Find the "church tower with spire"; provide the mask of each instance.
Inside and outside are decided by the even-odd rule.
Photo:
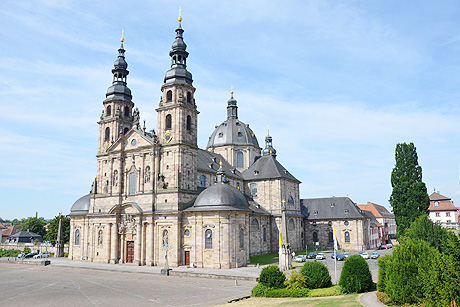
[[[158,191],[157,200],[157,208],[167,210],[176,210],[196,196],[197,184],[197,117],[199,113],[195,104],[192,74],[187,69],[186,65],[188,54],[183,37],[183,30],[181,26],[182,17],[178,16],[179,25],[176,31],[176,38],[172,45],[172,49],[169,54],[171,58],[171,67],[166,73],[161,90],[162,94],[158,109],[158,135],[160,144],[162,148],[161,157],[161,179],[164,184]]]
[[[131,91],[127,86],[127,77],[129,73],[127,69],[128,65],[125,59],[125,50],[123,45],[124,39],[122,33],[121,45],[118,51],[118,57],[115,62],[112,70],[113,76],[112,85],[107,89],[106,98],[103,102],[104,107],[99,123],[99,135],[98,154],[104,154],[110,146],[112,144],[123,134],[130,130],[133,124],[133,119],[132,112],[134,105],[132,98]]]

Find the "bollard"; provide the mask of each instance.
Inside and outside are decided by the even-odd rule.
[[[238,281],[239,280],[235,279],[235,286],[238,286]]]

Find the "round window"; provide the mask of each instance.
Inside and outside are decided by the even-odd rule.
[[[137,142],[136,139],[132,139],[131,144],[133,146],[135,146]]]
[[[318,225],[316,224],[318,223],[314,222],[313,221],[312,226],[316,227]]]
[[[328,226],[332,226],[332,221],[329,221],[328,224]]]
[[[188,237],[190,235],[190,231],[191,230],[187,229],[184,231],[184,235]]]
[[[347,222],[346,220],[344,223],[345,226],[348,226],[349,224],[348,220]]]

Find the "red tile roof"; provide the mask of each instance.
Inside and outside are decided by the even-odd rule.
[[[452,204],[451,199],[439,194],[435,192],[430,195],[430,205],[427,211],[454,211],[459,210]]]
[[[430,201],[434,201],[439,200],[437,201],[446,200],[451,200],[451,198],[449,198],[440,194],[436,192],[433,193],[429,196],[430,200]]]
[[[5,236],[7,237],[11,235],[15,234],[23,227],[20,225],[16,225],[12,226],[7,229],[2,231],[2,236],[5,237]]]
[[[373,215],[377,218],[394,218],[393,214],[392,214],[383,206],[369,202],[366,204],[357,205],[360,209],[372,212]]]

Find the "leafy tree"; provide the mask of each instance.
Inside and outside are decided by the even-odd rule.
[[[370,272],[369,267],[365,259],[359,255],[353,255],[346,260],[343,266],[340,278],[339,285],[343,292],[348,293],[359,293],[371,290],[374,288],[374,284],[372,280],[372,276]]]
[[[396,145],[395,156],[395,166],[392,171],[391,178],[391,183],[393,190],[391,195],[389,201],[392,206],[397,226],[397,233],[398,237],[404,235],[405,231],[417,217],[424,214],[429,206],[429,198],[425,184],[422,180],[422,169],[418,164],[418,157],[414,143],[400,143]]]
[[[30,217],[25,219],[23,219],[18,223],[22,226],[21,231],[25,231],[29,230],[33,232],[42,236],[44,236],[46,231],[45,232],[44,226],[47,224],[43,217],[38,218],[36,217]]]
[[[427,215],[423,215],[416,218],[409,228],[405,232],[405,238],[420,239],[428,242],[432,247],[436,248],[440,252],[444,252],[446,249],[446,245],[448,241],[448,231],[440,225],[430,220]]]
[[[307,288],[307,285],[306,280],[303,274],[299,271],[293,270],[289,279],[285,281],[285,285],[287,289],[298,289]]]
[[[316,261],[312,261],[306,262],[303,266],[300,271],[305,278],[307,285],[307,287],[311,289],[324,288],[331,286],[331,277],[328,270],[326,265],[315,260]]]
[[[49,222],[48,230],[44,236],[43,239],[46,241],[50,241],[53,245],[54,246],[56,242],[57,238],[59,222],[59,215]],[[64,243],[68,243],[70,239],[70,218],[65,216],[62,216],[62,229],[63,239]]]

